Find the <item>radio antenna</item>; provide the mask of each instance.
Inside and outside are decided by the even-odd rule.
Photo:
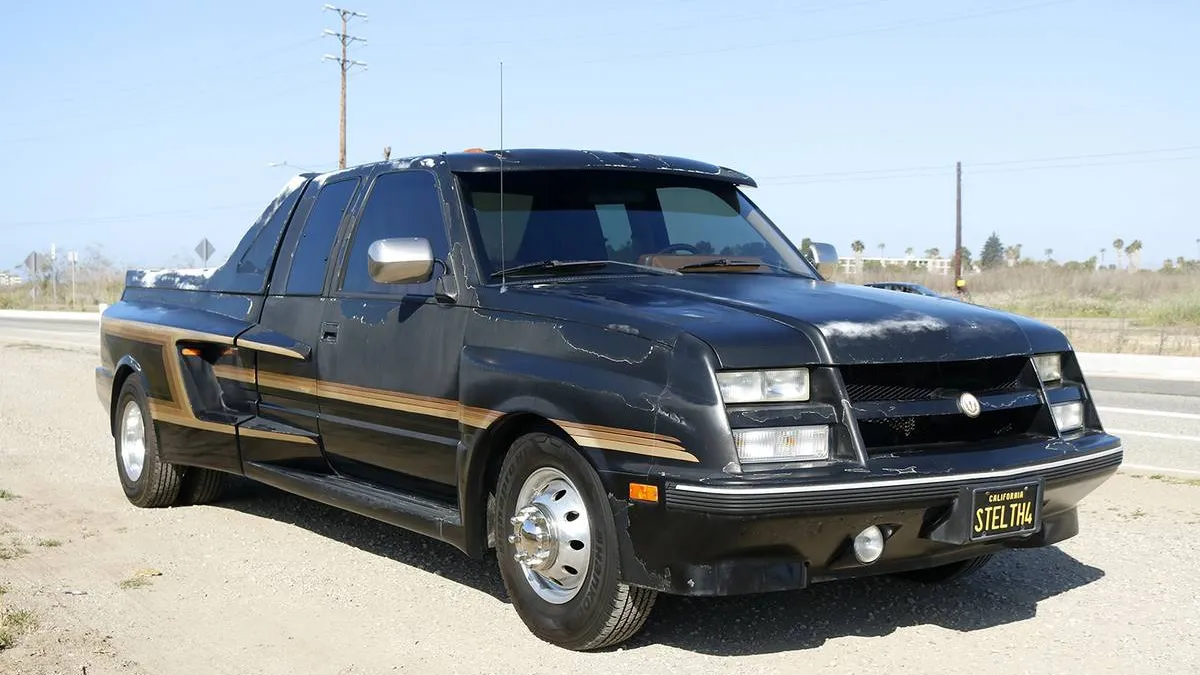
[[[501,265],[501,288],[499,292],[503,293],[507,291],[505,270],[508,266],[505,250],[504,197],[504,170],[503,166],[504,140],[504,87],[503,62],[502,59],[499,63],[499,81],[500,85],[499,100],[499,130],[500,144],[498,156],[499,162],[499,201],[500,215],[499,219],[500,233]]]

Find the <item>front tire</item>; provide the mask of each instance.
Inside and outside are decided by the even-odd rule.
[[[125,380],[117,399],[114,420],[115,451],[118,476],[127,499],[136,506],[144,508],[166,507],[176,502],[179,495],[182,476],[181,468],[161,461],[158,455],[158,443],[153,420],[149,412],[148,398],[139,374],[134,373]]]
[[[210,504],[220,499],[224,491],[226,474],[220,471],[198,467],[188,467],[181,481],[178,503],[182,505],[199,505]]]
[[[606,492],[595,471],[573,446],[560,437],[539,431],[519,437],[502,463],[496,491],[496,505],[491,526],[495,536],[497,559],[504,585],[520,618],[536,636],[559,647],[580,651],[604,648],[626,641],[642,628],[656,600],[656,591],[627,585],[619,581],[619,557],[616,531]]]
[[[929,568],[912,570],[901,573],[897,576],[916,582],[933,584],[945,584],[972,575],[984,567],[993,558],[995,554],[988,554],[977,557]]]

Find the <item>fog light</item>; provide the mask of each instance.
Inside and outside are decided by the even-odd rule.
[[[874,563],[882,554],[884,547],[884,535],[879,527],[873,525],[868,527],[855,536],[853,543],[854,554],[858,561],[864,564]]]
[[[1061,433],[1078,429],[1083,426],[1083,407],[1082,402],[1075,401],[1073,402],[1054,404],[1052,407],[1052,413],[1056,426]]]
[[[754,429],[733,429],[733,440],[740,462],[771,462],[824,460],[829,458],[829,426],[803,426]]]

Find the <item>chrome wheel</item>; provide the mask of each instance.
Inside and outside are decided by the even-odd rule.
[[[554,604],[564,604],[576,596],[586,578],[591,558],[592,538],[589,516],[583,498],[572,481],[557,468],[543,467],[533,472],[525,481],[517,498],[515,514],[510,518],[511,532],[507,539],[515,548],[513,556],[520,566],[526,580],[540,598]]]
[[[120,442],[120,457],[124,472],[130,481],[136,482],[139,478],[144,467],[146,448],[146,440],[142,412],[136,401],[129,401],[126,405],[122,414],[119,438]]]

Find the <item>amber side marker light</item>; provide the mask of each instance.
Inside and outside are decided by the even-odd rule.
[[[641,484],[637,483],[629,483],[629,495],[632,500],[653,503],[658,503],[658,487],[654,485]]]
[[[181,354],[186,357],[200,357],[202,352],[198,349],[189,347],[184,347],[186,348],[181,349]]]

